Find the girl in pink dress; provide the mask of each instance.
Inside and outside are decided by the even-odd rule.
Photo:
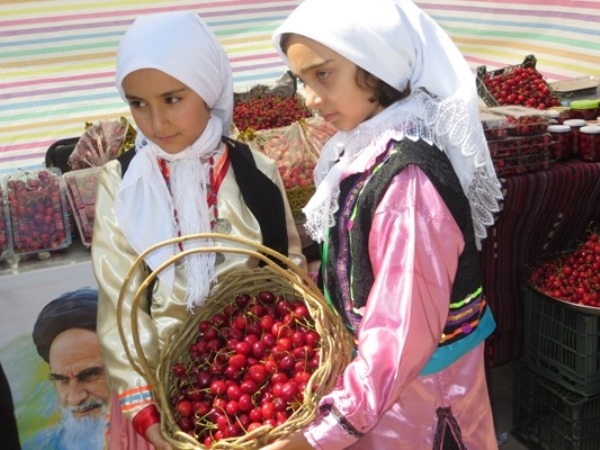
[[[264,447],[269,450],[334,449],[392,450],[457,449],[491,450],[497,447],[484,368],[484,342],[496,325],[483,295],[477,253],[502,196],[480,122],[474,77],[467,63],[447,34],[410,0],[304,0],[274,33],[274,46],[296,76],[304,83],[307,104],[339,130],[323,148],[315,173],[317,191],[305,208],[307,232],[322,245],[321,281],[327,298],[340,314],[357,339],[356,357],[339,376],[337,387],[320,401],[318,418],[298,433]]]

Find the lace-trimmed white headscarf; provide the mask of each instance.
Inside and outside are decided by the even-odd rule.
[[[220,138],[231,125],[233,109],[233,81],[228,57],[214,34],[195,12],[170,12],[138,17],[121,40],[117,53],[116,80],[117,89],[126,101],[121,82],[127,75],[139,69],[157,69],[177,79],[200,95],[210,109],[211,116],[203,133],[191,146],[176,154],[168,154],[139,131],[136,141],[136,154],[123,178],[115,203],[116,218],[126,237],[136,251],[140,253],[153,245],[177,236],[210,231],[210,213],[206,198],[207,186],[210,181],[208,160],[212,156],[216,161],[223,150]],[[183,262],[188,283],[187,304],[190,309],[203,304],[215,275],[215,253],[195,253],[184,258]],[[147,256],[146,262],[154,270],[177,252],[177,246],[163,247]],[[171,194],[165,183],[156,158],[167,160],[170,168]],[[174,266],[170,265],[158,278],[172,290],[174,282]],[[210,245],[211,242],[185,241],[182,248],[187,249],[200,245]]]
[[[410,0],[304,0],[273,34],[273,41],[281,57],[287,62],[287,58],[280,45],[282,34],[289,33],[302,35],[321,43],[400,91],[411,85],[411,95],[387,108],[379,114],[350,131],[336,133],[323,148],[315,171],[316,193],[304,209],[307,231],[318,243],[323,241],[338,209],[339,183],[342,176],[352,174],[364,168],[365,161],[374,161],[380,152],[385,151],[388,140],[421,139],[437,146],[448,155],[471,205],[477,247],[486,236],[486,227],[494,222],[493,213],[498,211],[498,201],[502,196],[479,118],[478,98],[473,74],[461,53],[442,28]]]

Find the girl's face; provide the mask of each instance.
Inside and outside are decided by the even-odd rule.
[[[209,110],[203,99],[194,91],[176,79],[157,69],[140,69],[129,74],[123,79],[122,86],[136,124],[145,136],[156,144],[167,153],[175,154],[180,152],[195,142],[203,132],[210,116]]]
[[[290,37],[287,55],[291,69],[305,85],[307,106],[316,110],[324,119],[332,124],[339,131],[350,131],[364,121],[371,118],[384,108],[378,103],[369,101],[373,93],[359,86],[355,81],[357,66],[353,63],[327,47],[311,39],[298,35],[294,35]]]

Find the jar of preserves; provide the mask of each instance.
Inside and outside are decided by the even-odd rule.
[[[573,146],[573,133],[570,126],[562,124],[548,125],[547,131],[550,133],[551,139],[549,150],[551,155],[554,160],[559,161],[565,160],[572,156]]]
[[[585,161],[597,162],[600,161],[600,125],[588,125],[580,128],[580,142],[579,146],[580,158]]]
[[[583,119],[568,119],[563,122],[564,125],[571,127],[572,133],[572,147],[571,156],[579,156],[579,141],[580,129],[588,123]]]
[[[570,103],[570,118],[572,119],[595,120],[598,115],[599,111],[599,100],[585,99],[587,100],[575,100]]]
[[[561,106],[562,107],[553,107],[547,110],[546,109],[548,119],[550,124],[563,124],[564,121],[570,119],[570,108]]]

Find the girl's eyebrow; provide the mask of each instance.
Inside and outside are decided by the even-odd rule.
[[[331,58],[320,62],[318,62],[302,68],[299,75],[300,75],[309,71],[317,69],[322,66],[334,60],[335,59]]]
[[[168,97],[173,96],[184,91],[190,89],[186,87],[182,87],[177,89],[159,94],[159,97]],[[128,100],[139,100],[142,99],[134,95],[129,95],[125,94],[125,98]]]
[[[181,92],[188,90],[190,88],[184,87],[183,87],[170,91],[160,94],[160,96],[164,97],[173,96]]]

